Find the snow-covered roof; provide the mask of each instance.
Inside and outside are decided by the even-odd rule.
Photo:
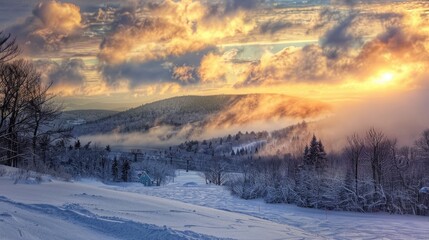
[[[424,193],[429,194],[429,187],[422,187],[419,192],[422,193]]]
[[[141,177],[147,177],[150,181],[154,181],[153,180],[146,171],[140,171],[142,172],[138,173],[139,175],[139,179],[143,178]]]

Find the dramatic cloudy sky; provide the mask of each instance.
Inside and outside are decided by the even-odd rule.
[[[328,102],[339,102],[414,92],[426,92],[428,84],[426,71],[429,66],[429,1],[322,0],[304,1],[308,3],[296,5],[297,0],[207,0],[203,1],[181,0],[146,1],[132,0],[44,0],[0,0],[0,29],[15,36],[25,57],[33,59],[40,70],[45,81],[54,83],[52,91],[59,95],[68,108],[121,108],[135,106],[149,101],[180,95],[232,94],[237,93],[281,93],[294,96],[312,98]]]

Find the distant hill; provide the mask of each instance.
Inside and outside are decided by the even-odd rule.
[[[118,111],[106,110],[75,110],[71,111],[63,111],[60,116],[59,121],[66,123],[68,125],[75,125],[86,124],[84,123],[95,121],[115,114],[119,112]]]
[[[77,135],[117,132],[123,133],[134,132],[144,132],[153,127],[167,125],[179,127],[185,124],[199,122],[203,120],[209,115],[220,111],[233,99],[239,97],[234,95],[220,95],[218,96],[189,96],[175,97],[146,104],[139,107],[135,108],[96,120],[75,128],[74,133]]]
[[[323,103],[277,94],[250,94],[246,95],[225,95],[203,96],[186,96],[176,97],[142,105],[142,106],[101,118],[75,127],[74,134],[78,136],[85,135],[112,133],[129,133],[138,132],[143,133],[157,127],[166,126],[176,131],[185,127],[190,131],[197,132],[207,128],[219,128],[250,123],[257,121],[261,121],[285,118],[305,119],[318,116],[328,111],[329,107]]]

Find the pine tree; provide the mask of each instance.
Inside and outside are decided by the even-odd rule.
[[[236,154],[234,150],[232,150],[231,155],[231,156],[235,156]]]
[[[75,150],[76,149],[80,149],[81,145],[80,140],[77,140],[74,145]]]
[[[122,166],[122,179],[124,182],[128,182],[129,178],[129,175],[130,165],[128,161],[129,160],[125,160]]]
[[[119,165],[117,160],[115,156],[112,166],[112,171],[113,181],[117,181],[118,180],[119,172]]]
[[[327,155],[324,149],[324,147],[321,141],[321,139],[318,143],[318,150],[316,162],[316,169],[319,171],[323,171],[326,169],[327,165],[327,159],[326,155]]]
[[[326,179],[324,175],[327,165],[326,154],[323,145],[320,140],[319,142],[314,134],[310,144],[305,147],[303,155],[303,163],[300,167],[296,186],[296,190],[299,200],[298,205],[305,207],[318,208],[325,206],[323,202],[323,197],[326,191]]]
[[[320,149],[319,148],[319,143],[315,135],[313,135],[313,137],[310,143],[309,150],[308,149],[308,154],[307,158],[308,158],[307,164],[310,165],[316,165],[318,161]]]
[[[303,154],[304,160],[304,165],[311,165],[311,158],[309,153],[309,149],[308,145],[306,145],[304,151],[304,156]]]
[[[355,207],[353,203],[355,202],[356,203],[357,201],[355,193],[353,193],[353,183],[352,174],[350,170],[348,170],[345,177],[344,181],[338,195],[339,195],[339,207],[343,210],[357,210],[353,207]]]
[[[321,141],[318,141],[315,135],[313,135],[313,137],[310,143],[310,146],[306,145],[304,152],[304,164],[310,166],[315,166],[316,170],[319,172],[323,172],[324,170],[327,166],[327,162],[326,153],[324,149],[324,147]]]
[[[311,166],[305,165],[301,165],[299,170],[296,181],[296,186],[295,191],[297,194],[297,205],[303,207],[310,207],[310,208],[314,207],[314,200],[316,197],[316,195],[314,191],[315,189],[315,176],[314,171],[312,171],[313,167]]]

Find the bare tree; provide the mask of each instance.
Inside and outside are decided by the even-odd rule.
[[[362,140],[357,133],[356,133],[351,136],[347,137],[348,144],[345,150],[349,159],[351,162],[353,166],[354,170],[355,190],[356,195],[358,195],[358,177],[359,163],[363,154],[364,148],[365,147],[363,138]]]
[[[428,175],[429,169],[429,129],[425,129],[415,143],[416,149],[417,150],[416,159],[417,160],[416,167],[420,176],[421,181],[418,186],[420,188],[427,186],[429,183],[429,173]],[[429,206],[429,194],[426,194],[425,198],[422,194],[420,194],[422,199],[418,200],[424,204],[421,206],[425,206],[424,203],[426,203],[426,210],[421,212],[429,212],[427,206]]]
[[[2,141],[7,147],[7,156],[10,165],[16,167],[20,153],[19,144],[19,133],[23,134],[29,132],[30,126],[37,122],[37,125],[46,120],[47,112],[53,112],[53,110],[46,111],[48,107],[47,89],[41,89],[41,76],[30,62],[23,60],[17,60],[15,61],[6,63],[1,66],[0,71],[0,135],[6,136]],[[39,127],[32,133],[37,135]],[[35,118],[32,116],[38,116]]]
[[[421,147],[424,151],[429,152],[429,129],[426,129],[421,135],[421,136],[416,142],[417,146]]]
[[[205,172],[206,178],[207,179],[212,183],[216,184],[217,185],[222,185],[224,184],[226,179],[225,179],[228,166],[227,160],[223,158],[218,156],[214,157],[214,156],[209,160],[208,158],[208,160]]]
[[[0,64],[7,62],[13,59],[17,56],[18,56],[20,52],[17,44],[15,38],[12,38],[10,34],[6,34],[1,31],[0,32]]]
[[[423,132],[420,137],[415,143],[419,152],[420,153],[418,154],[427,159],[429,159],[429,129],[428,129],[424,131]]]
[[[382,172],[381,165],[383,150],[383,148],[387,139],[383,132],[379,131],[374,128],[370,128],[367,133],[366,136],[365,140],[367,145],[368,145],[368,154],[370,159],[372,171],[374,191],[377,192],[377,187],[380,185]]]
[[[23,155],[26,149],[19,148],[26,148],[31,149],[32,161],[35,165],[36,159],[36,151],[38,139],[44,139],[40,143],[41,147],[60,137],[69,136],[71,130],[61,127],[54,129],[47,125],[59,116],[60,107],[55,105],[52,100],[54,96],[47,94],[51,84],[44,86],[42,85],[41,76],[30,61],[21,60],[13,60],[21,53],[15,39],[10,34],[6,34],[0,31],[0,148],[0,153],[4,155],[9,165],[16,167],[19,160]],[[55,133],[58,136],[52,137]],[[24,140],[29,141],[24,144]]]
[[[140,155],[142,155],[142,151],[139,149],[133,149],[131,150],[131,154],[132,154],[134,158],[133,161],[136,162],[137,162],[139,154]]]
[[[33,164],[36,165],[36,152],[38,140],[39,138],[44,137],[44,139],[50,139],[50,137],[56,133],[67,133],[68,128],[61,128],[54,129],[53,126],[46,127],[56,119],[59,117],[61,109],[62,109],[60,105],[55,104],[52,100],[54,96],[47,93],[51,85],[43,86],[41,84],[37,84],[33,89],[29,89],[29,93],[31,94],[30,99],[27,106],[27,113],[29,117],[29,122],[28,126],[31,131],[32,155]],[[43,157],[44,164],[46,161],[44,157]],[[48,130],[43,131],[43,127]],[[65,134],[59,134],[63,136]]]
[[[32,87],[26,86],[32,82],[37,81],[38,76],[34,75],[25,61],[14,61],[16,62],[8,63],[2,66],[0,74],[2,97],[2,103],[0,125],[0,127],[6,135],[7,155],[10,165],[16,167],[18,155],[18,127],[27,120],[23,113],[27,103],[28,94],[27,94],[26,90]]]
[[[175,177],[175,169],[171,165],[154,160],[149,160],[143,162],[133,163],[133,169],[135,169],[144,170],[153,180],[156,186],[161,186],[161,185],[166,183]]]

